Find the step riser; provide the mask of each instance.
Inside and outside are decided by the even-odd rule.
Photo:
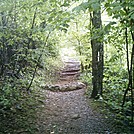
[[[78,61],[72,60],[70,61],[64,61],[64,67],[61,71],[60,76],[60,80],[67,80],[65,81],[72,80],[77,80],[80,75],[80,62]]]

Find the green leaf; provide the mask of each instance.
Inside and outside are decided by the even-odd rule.
[[[90,6],[92,7],[94,11],[97,10],[101,9],[100,8],[100,4],[98,3],[94,3]]]
[[[134,19],[134,13],[132,14],[131,14],[130,18],[133,19]]]
[[[112,11],[115,12],[116,11],[120,11],[122,7],[123,6],[118,5],[118,6],[113,7]]]
[[[116,24],[116,22],[112,21],[114,22],[111,22],[105,26],[104,30],[106,31],[104,32],[109,32],[112,25]]]
[[[133,27],[132,25],[131,30],[134,31],[134,26]]]
[[[73,9],[72,11],[80,12],[81,10],[84,11],[88,8],[89,8],[89,2],[84,2],[82,3],[78,6],[74,8]]]

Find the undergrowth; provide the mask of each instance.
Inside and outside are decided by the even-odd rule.
[[[40,92],[34,91],[32,91],[32,92],[28,94],[27,92],[21,92],[19,97],[15,104],[11,106],[10,109],[7,110],[7,109],[2,112],[1,110],[0,115],[0,134],[12,134],[23,133],[34,134],[39,131],[36,125],[37,123],[37,112],[42,105],[41,98],[43,101],[42,95],[41,97]]]
[[[23,77],[24,78],[20,79],[7,78],[5,82],[1,80],[0,87],[1,87],[0,92],[0,134],[15,134],[19,133],[30,134],[38,134],[38,125],[37,127],[38,122],[37,117],[38,113],[44,105],[44,103],[45,97],[41,94],[43,89],[41,89],[41,84],[50,83],[57,79],[58,76],[59,66],[62,66],[62,63],[57,61],[57,60],[49,58],[46,62],[45,60],[45,65],[42,66],[44,67],[39,67],[34,79],[31,87],[29,91],[27,91],[27,88],[29,84],[28,80]]]
[[[129,134],[133,134],[134,128],[133,130],[133,126],[128,125],[127,121],[126,123],[123,116],[121,116],[121,111],[120,113],[116,113],[113,109],[110,109],[109,105],[106,104],[104,100],[92,100],[94,99],[90,100],[92,99],[88,100],[92,103],[89,104],[91,104],[93,109],[94,109],[95,112],[100,113],[101,117],[104,118],[105,122],[108,124],[109,124],[110,127],[113,133],[117,133],[122,134],[120,133]]]
[[[118,133],[126,133],[131,134],[134,130],[134,122],[132,122],[131,117],[131,97],[129,92],[127,95],[127,96],[125,104],[123,108],[122,107],[123,98],[124,92],[127,87],[128,80],[127,78],[127,74],[126,70],[122,68],[118,68],[117,66],[112,66],[111,68],[109,65],[107,69],[107,66],[104,70],[103,89],[103,96],[102,96],[92,104],[96,107],[97,110],[99,106],[101,110],[101,111],[105,116],[107,119],[112,121],[113,126],[117,132]],[[86,83],[87,83],[87,96],[90,98],[92,90],[92,74],[85,71],[81,76],[81,80]]]

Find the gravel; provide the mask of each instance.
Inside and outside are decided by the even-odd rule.
[[[43,91],[46,99],[39,113],[38,118],[38,125],[39,133],[37,134],[109,134],[113,133],[111,129],[110,130],[110,125],[106,120],[99,112],[95,111],[90,104],[90,100],[86,98],[85,94],[85,90],[84,88],[79,90],[64,92],[54,92],[47,90]]]

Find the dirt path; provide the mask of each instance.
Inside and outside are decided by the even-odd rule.
[[[40,113],[39,112],[38,122],[39,134],[108,134],[113,132],[109,129],[110,123],[108,126],[108,124],[104,118],[104,115],[103,117],[96,111],[91,106],[91,101],[85,97],[85,89],[84,87],[82,88],[77,88],[77,90],[62,92],[53,92],[48,90],[44,90],[44,94],[45,98],[44,105],[42,105],[42,109]],[[66,85],[73,85],[75,84],[70,84],[72,80],[72,83],[76,82],[77,84],[77,80],[76,80],[79,75],[80,68],[80,64],[78,61],[72,60],[70,61],[66,61],[66,65],[62,72],[61,73],[61,80],[59,84],[58,82],[59,85],[64,87]]]
[[[100,114],[93,110],[91,106],[89,106],[89,104],[84,94],[85,93],[85,89],[81,89],[79,90],[72,91],[66,92],[55,92],[47,91],[47,90],[43,93],[46,95],[45,106],[42,111],[42,112],[39,116],[39,122],[38,126],[39,130],[39,134],[108,134],[113,132],[109,129],[109,126],[106,121]]]

